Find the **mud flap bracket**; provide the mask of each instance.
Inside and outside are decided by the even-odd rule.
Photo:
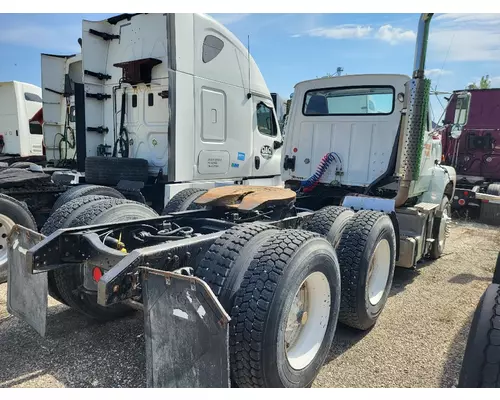
[[[48,282],[46,273],[33,273],[33,253],[29,250],[44,239],[43,235],[19,225],[15,225],[11,231],[8,240],[8,275],[7,298],[7,309],[9,313],[19,318],[27,323],[43,337],[46,332],[46,323],[48,296]]]
[[[141,268],[142,291],[144,308],[147,387],[230,388],[229,343],[229,317],[208,285],[199,278],[147,268]]]

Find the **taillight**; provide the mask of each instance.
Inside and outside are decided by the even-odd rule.
[[[101,269],[98,267],[94,267],[92,273],[94,281],[97,282],[99,281],[103,274]]]

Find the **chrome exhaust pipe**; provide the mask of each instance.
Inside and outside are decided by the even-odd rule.
[[[429,32],[431,19],[434,14],[432,13],[423,13],[420,17],[417,34],[414,61],[414,65],[413,78],[424,78],[425,65],[427,49]]]
[[[429,84],[425,79],[425,65],[430,25],[431,19],[434,13],[424,13],[420,15],[415,49],[413,79],[407,83],[405,98],[409,101],[406,106],[407,111],[402,120],[402,134],[399,145],[399,171],[397,171],[400,178],[398,192],[394,198],[396,207],[402,206],[407,200],[409,196],[411,182],[418,179],[420,168],[421,147],[425,128],[425,115],[428,105],[427,105],[429,89]]]

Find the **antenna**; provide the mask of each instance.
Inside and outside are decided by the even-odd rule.
[[[251,72],[250,53],[250,35],[248,35],[247,38],[248,59],[248,71],[249,87],[249,91],[247,94],[247,99],[249,99],[252,97],[251,90]]]

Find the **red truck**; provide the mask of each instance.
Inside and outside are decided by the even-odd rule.
[[[471,211],[471,215],[479,216],[479,221],[494,225],[500,225],[500,88],[498,89],[475,89],[464,91],[454,91],[449,99],[443,124],[451,123],[442,133],[443,157],[443,163],[454,167],[457,173],[457,185],[454,196],[452,206],[456,210]]]

